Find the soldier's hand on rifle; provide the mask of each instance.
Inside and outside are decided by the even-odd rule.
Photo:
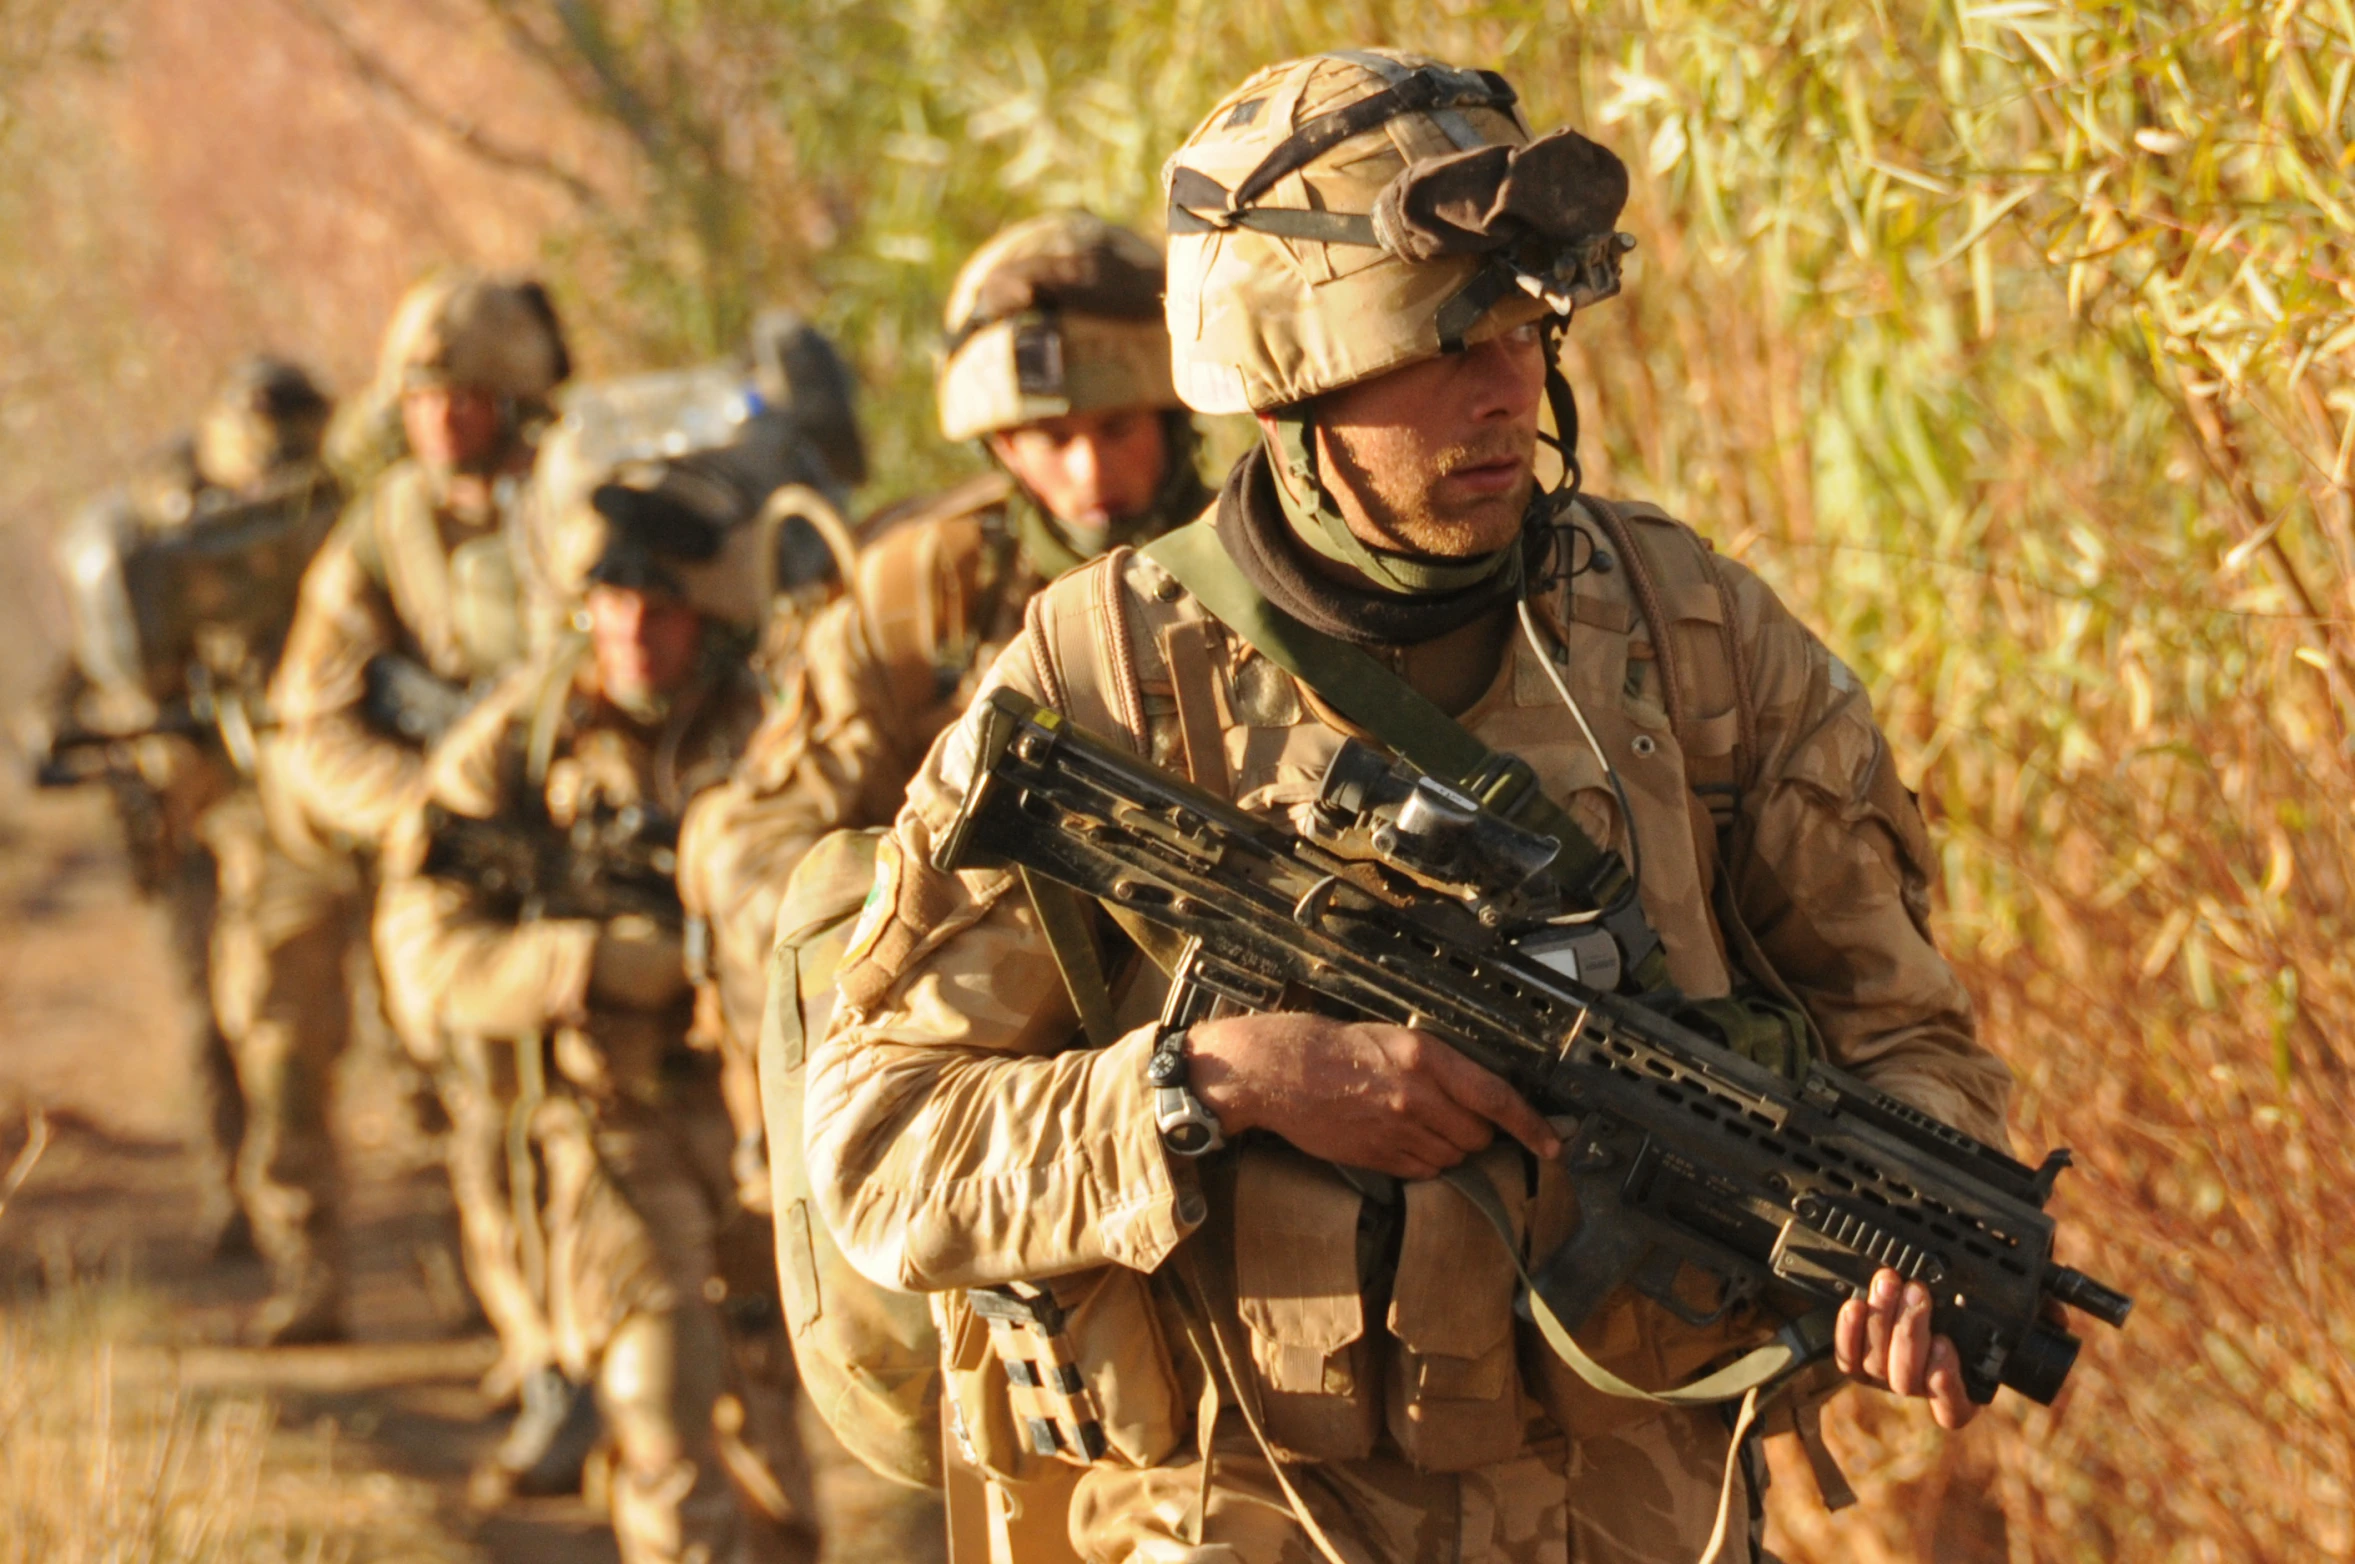
[[[1932,1301],[1922,1284],[1903,1282],[1896,1271],[1885,1268],[1876,1273],[1866,1298],[1851,1298],[1841,1306],[1835,1328],[1834,1359],[1843,1373],[1907,1398],[1926,1398],[1940,1428],[1960,1430],[1980,1409],[1966,1394],[1958,1354],[1950,1339],[1932,1334]]]
[[[1410,1179],[1430,1178],[1486,1147],[1500,1128],[1541,1157],[1558,1157],[1561,1144],[1535,1109],[1502,1079],[1437,1040],[1403,1026],[1335,1020],[1299,1012],[1227,1017],[1194,1026],[1189,1037],[1188,1085],[1230,1138],[1247,1129],[1268,1129],[1312,1156]]]

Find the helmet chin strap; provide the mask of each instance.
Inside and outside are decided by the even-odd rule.
[[[1541,431],[1539,438],[1551,447],[1562,461],[1562,476],[1553,488],[1540,498],[1557,503],[1548,508],[1557,509],[1578,496],[1583,486],[1583,471],[1577,455],[1580,421],[1574,393],[1558,362],[1561,343],[1569,322],[1569,316],[1550,317],[1544,330],[1544,393],[1555,424],[1555,434],[1548,436]]]

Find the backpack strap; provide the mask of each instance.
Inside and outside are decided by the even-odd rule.
[[[1655,509],[1581,495],[1578,501],[1594,517],[1622,561],[1661,672],[1662,700],[1685,762],[1687,786],[1713,827],[1716,862],[1709,889],[1712,908],[1739,977],[1749,979],[1750,994],[1704,1003],[1724,1013],[1716,1022],[1740,1051],[1760,1062],[1797,1071],[1798,1061],[1824,1047],[1812,1017],[1777,971],[1739,909],[1728,868],[1747,851],[1750,821],[1742,806],[1757,784],[1760,761],[1750,663],[1730,585],[1709,541]],[[1712,690],[1731,692],[1732,711],[1704,717],[1695,710]]]

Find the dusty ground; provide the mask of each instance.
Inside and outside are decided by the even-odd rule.
[[[577,1499],[520,1502],[488,1517],[470,1513],[462,1495],[468,1466],[494,1442],[503,1420],[473,1388],[491,1350],[457,1271],[454,1228],[433,1145],[409,1110],[409,1085],[383,1048],[357,1048],[343,1084],[341,1126],[351,1192],[352,1346],[252,1353],[232,1347],[239,1322],[265,1291],[256,1261],[216,1257],[214,1240],[227,1203],[200,1131],[193,1068],[196,1015],[169,949],[162,917],[135,896],[102,795],[31,793],[0,779],[0,1167],[22,1143],[27,1109],[47,1110],[54,1140],[0,1222],[0,1310],[22,1314],[97,1278],[137,1300],[139,1352],[118,1354],[118,1374],[170,1379],[193,1395],[256,1396],[274,1409],[272,1480],[369,1493],[408,1517],[395,1558],[530,1564],[613,1559],[610,1537]]]

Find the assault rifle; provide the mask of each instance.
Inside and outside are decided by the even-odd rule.
[[[1691,1324],[1707,1324],[1753,1299],[1796,1321],[1863,1292],[1882,1266],[1930,1289],[1935,1329],[1955,1342],[1969,1396],[1984,1404],[2002,1384],[2049,1404],[2069,1374],[2081,1343],[2047,1316],[2055,1302],[2122,1326],[2132,1300],[2053,1259],[2054,1221],[2043,1209],[2070,1154],[2056,1149],[2034,1170],[1835,1068],[1813,1063],[1797,1081],[1751,1063],[1636,997],[1602,991],[1575,978],[1578,919],[1545,872],[1557,846],[1358,743],[1344,747],[1327,772],[1312,838],[1241,810],[1085,733],[1013,691],[997,690],[978,709],[977,755],[962,809],[934,856],[939,869],[1014,864],[1184,938],[1166,1019],[1197,1020],[1219,999],[1252,1011],[1309,1008],[1421,1028],[1503,1077],[1549,1117],[1574,1120],[1563,1153],[1583,1214],[1578,1232],[1534,1271],[1533,1289],[1563,1326],[1575,1331],[1615,1288],[1630,1282]],[[1722,1301],[1707,1310],[1676,1284],[1687,1266],[1716,1278]]]
[[[88,727],[69,715],[47,734],[35,763],[35,784],[45,788],[71,787],[137,771],[130,746],[150,737],[177,737],[222,747],[243,774],[253,773],[256,737],[277,724],[258,691],[258,681],[225,681],[211,675],[207,664],[193,662],[183,677],[188,694],[165,703],[143,727],[127,731]],[[473,706],[479,691],[441,678],[420,663],[393,652],[372,657],[363,668],[364,693],[358,709],[365,723],[378,732],[426,748],[436,742]]]
[[[638,806],[591,811],[564,829],[549,821],[526,822],[465,816],[437,805],[427,806],[428,847],[423,872],[472,884],[521,921],[543,918],[607,919],[636,914],[675,931],[685,922],[676,884],[677,822]]]
[[[257,733],[272,724],[265,703],[244,683],[215,680],[201,663],[188,670],[188,695],[165,703],[142,728],[121,732],[84,725],[72,712],[83,686],[76,678],[57,701],[64,718],[48,732],[35,761],[35,783],[42,788],[61,788],[139,775],[132,746],[147,738],[175,737],[221,748],[244,775],[253,773]]]

